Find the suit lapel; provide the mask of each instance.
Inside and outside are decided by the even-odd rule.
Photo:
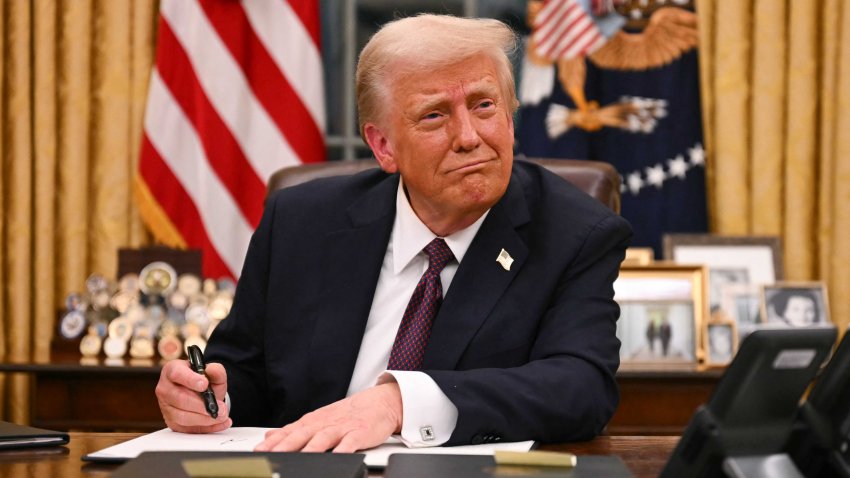
[[[513,176],[505,196],[491,210],[470,246],[459,267],[434,323],[423,361],[423,369],[445,370],[454,368],[467,346],[492,310],[496,303],[524,265],[529,252],[527,246],[515,229],[530,220],[527,204],[518,181]],[[508,271],[496,260],[503,248],[515,260]]]
[[[368,318],[375,289],[395,216],[395,200],[399,177],[395,176],[384,181],[351,206],[348,211],[352,227],[330,233],[320,246],[327,252],[321,265],[322,283],[322,299],[310,350],[313,355],[310,360],[313,379],[319,393],[315,398],[318,404],[330,403],[344,396],[347,390]]]

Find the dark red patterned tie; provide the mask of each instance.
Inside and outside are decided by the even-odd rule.
[[[442,289],[440,274],[443,269],[454,257],[451,251],[443,239],[437,237],[423,249],[429,260],[429,267],[422,276],[415,289],[405,311],[393,345],[387,368],[389,370],[419,370],[430,334],[433,321],[436,316],[442,301]]]

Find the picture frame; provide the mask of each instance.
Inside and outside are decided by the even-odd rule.
[[[762,323],[771,326],[792,328],[831,325],[827,295],[827,290],[824,282],[819,281],[801,282],[781,282],[773,284],[762,285],[761,310]]]
[[[625,266],[639,266],[648,265],[654,262],[654,249],[647,247],[628,247],[622,264]]]
[[[721,303],[723,309],[714,315],[713,320],[730,320],[736,323],[739,343],[748,335],[760,327],[763,322],[761,309],[762,305],[763,286],[755,284],[729,284],[721,289],[722,298]]]
[[[622,369],[645,370],[694,370],[698,368],[704,352],[701,346],[702,325],[707,313],[706,290],[707,267],[700,265],[680,265],[668,263],[656,263],[646,266],[623,266],[614,284],[615,298],[622,310],[617,325],[617,337],[621,340],[620,356]]]
[[[724,367],[730,363],[737,352],[739,342],[739,338],[736,321],[731,320],[712,320],[707,322],[704,330],[705,344],[705,362],[708,367]]]
[[[707,234],[664,234],[663,239],[663,248],[664,258],[680,264],[702,264],[708,266],[708,296],[710,316],[718,320],[734,318],[734,313],[724,307],[723,301],[724,289],[735,284],[754,284],[758,286],[774,283],[783,279],[782,251],[780,238],[772,236],[726,236]]]

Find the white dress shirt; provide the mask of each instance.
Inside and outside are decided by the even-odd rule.
[[[377,384],[394,380],[400,385],[403,407],[402,441],[409,447],[438,446],[448,441],[456,425],[458,412],[455,406],[426,373],[413,371],[386,371],[387,365],[393,344],[406,307],[418,282],[428,267],[428,258],[422,250],[437,236],[424,225],[412,209],[400,181],[396,203],[396,214],[391,237],[388,243],[365,331],[347,394],[349,396]],[[459,265],[489,211],[472,225],[444,238],[456,259],[447,264],[440,274],[444,298],[447,293]]]

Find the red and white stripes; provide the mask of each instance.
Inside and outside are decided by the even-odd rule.
[[[324,160],[324,101],[319,36],[319,14],[316,0],[162,0],[156,66],[151,76],[137,186],[137,195],[143,217],[158,241],[174,246],[202,248],[204,257],[204,275],[211,277],[238,277],[249,240],[262,214],[265,185],[270,175],[280,167]]]
[[[547,0],[539,12],[534,22],[534,32],[532,36],[537,54],[551,60],[566,59],[588,55],[603,45],[607,41],[586,10],[575,0]]]

